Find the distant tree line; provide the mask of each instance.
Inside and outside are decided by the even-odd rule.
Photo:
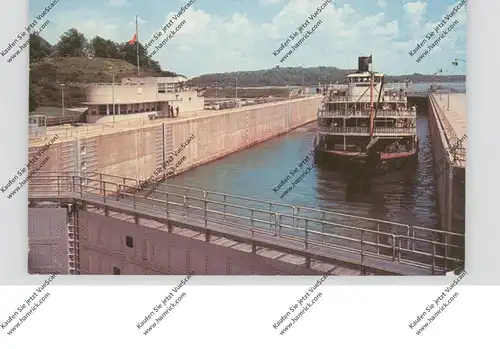
[[[233,88],[237,82],[238,86],[285,86],[289,83],[296,86],[316,86],[320,83],[346,83],[345,77],[349,72],[354,73],[357,69],[342,69],[335,67],[324,66],[304,68],[300,67],[281,67],[277,66],[271,69],[222,73],[206,74],[192,79],[188,81],[188,85],[193,86],[209,86],[213,87],[216,85],[221,88],[228,87]],[[415,83],[420,82],[448,82],[448,75],[426,75],[415,73],[410,75],[390,76],[386,76],[385,82],[401,82],[407,79]],[[465,81],[465,76],[461,75],[453,75],[449,78],[452,82],[461,81]]]

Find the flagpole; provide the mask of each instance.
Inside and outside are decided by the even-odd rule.
[[[136,15],[136,45],[137,63],[137,75],[140,76],[140,70],[139,51],[139,44],[138,27],[138,15]]]

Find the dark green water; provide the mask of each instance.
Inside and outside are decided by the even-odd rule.
[[[285,203],[293,205],[304,206],[371,218],[381,219],[430,228],[438,228],[438,215],[433,173],[431,148],[427,116],[418,116],[417,127],[420,143],[418,162],[416,166],[367,180],[362,180],[348,173],[339,172],[331,168],[315,167],[282,199],[279,195],[287,189],[297,176],[296,174],[278,193],[273,192],[273,187],[278,185],[294,167],[301,163],[311,150],[316,129],[315,122],[283,136],[278,137],[221,159],[194,169],[168,180],[170,184],[173,184]]]

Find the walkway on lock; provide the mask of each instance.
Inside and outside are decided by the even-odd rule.
[[[206,234],[206,241],[210,242],[210,235],[225,237],[234,240],[251,244],[254,253],[257,246],[264,246],[275,250],[306,257],[306,265],[311,259],[331,263],[337,262],[358,267],[379,274],[408,275],[442,275],[461,264],[464,253],[464,236],[460,234],[351,215],[305,207],[292,206],[274,202],[174,185],[164,183],[148,197],[149,188],[142,188],[138,180],[95,173],[91,173],[81,176],[70,173],[55,173],[39,172],[29,185],[29,201],[74,201],[154,220],[165,221],[172,225]],[[355,217],[357,225],[348,224]]]
[[[438,113],[437,117],[444,131],[446,140],[451,153],[453,163],[460,167],[466,167],[466,150],[467,146],[466,125],[466,93],[461,93],[439,94],[433,93],[430,98],[436,107]]]

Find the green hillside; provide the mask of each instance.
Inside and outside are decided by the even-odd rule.
[[[238,86],[286,86],[289,80],[292,85],[302,85],[303,80],[305,86],[313,86],[317,85],[319,81],[331,83],[340,82],[344,82],[345,75],[356,70],[341,69],[336,67],[330,67],[320,66],[307,68],[295,67],[277,67],[270,69],[221,73],[214,73],[201,75],[188,81],[187,84],[193,86],[214,86],[217,81],[218,87],[229,87],[235,85],[236,77],[238,77]],[[386,76],[386,82],[393,82],[401,81],[408,79],[415,83],[420,82],[448,82],[448,75],[443,75],[439,76],[414,73],[410,75]],[[452,75],[450,80],[454,82],[461,81],[465,81],[465,76],[461,75]]]
[[[31,34],[30,40],[30,112],[38,106],[61,106],[61,84],[65,84],[64,90],[65,98],[65,106],[69,107],[80,106],[85,100],[84,87],[89,83],[111,83],[114,75],[117,82],[123,77],[137,74],[137,67],[136,63],[137,55],[135,46],[124,43],[118,43],[98,37],[89,40],[75,29],[70,29],[62,35],[58,43],[53,46],[40,36]],[[162,70],[159,63],[149,58],[146,50],[141,44],[139,48],[140,64],[140,76],[179,76],[176,73]]]

